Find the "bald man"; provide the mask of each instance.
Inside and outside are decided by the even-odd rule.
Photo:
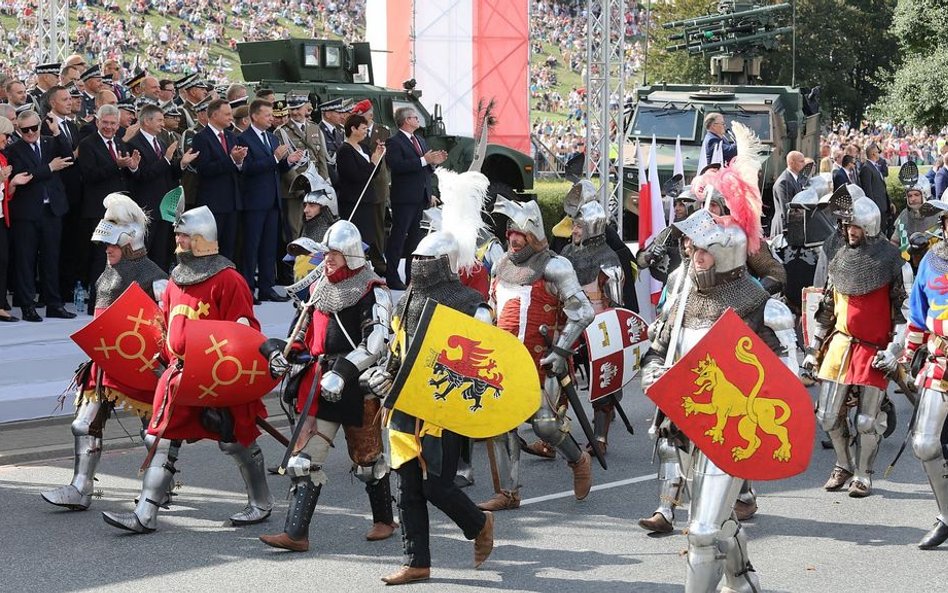
[[[806,160],[802,152],[796,151],[790,151],[787,155],[786,159],[787,167],[776,180],[773,190],[774,200],[774,209],[784,211],[795,195],[803,189],[799,175],[804,167]]]

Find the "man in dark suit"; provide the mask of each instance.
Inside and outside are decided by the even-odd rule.
[[[835,191],[841,187],[848,184],[857,184],[857,180],[855,176],[855,158],[850,155],[844,155],[841,162],[841,166],[833,171],[832,177],[833,179],[833,190]]]
[[[290,153],[288,144],[279,144],[275,135],[268,131],[272,123],[272,105],[263,99],[255,99],[249,106],[251,126],[238,137],[238,142],[248,149],[242,168],[244,198],[243,223],[243,246],[242,271],[252,291],[257,288],[257,300],[286,301],[290,297],[278,295],[273,289],[276,271],[276,248],[279,236],[280,208],[280,175],[289,171],[290,167],[302,158],[303,150]]]
[[[389,287],[394,290],[405,290],[405,285],[410,282],[410,256],[405,260],[406,282],[402,282],[397,270],[403,253],[410,254],[423,236],[421,224],[423,210],[433,205],[431,177],[435,166],[447,160],[447,152],[430,150],[425,141],[414,133],[420,126],[419,116],[412,107],[404,107],[396,110],[395,119],[399,129],[386,143],[386,163],[391,173],[391,186],[390,197],[392,212],[392,227],[385,254],[387,268],[386,279]]]
[[[77,163],[82,175],[83,193],[80,209],[80,228],[83,237],[90,237],[105,213],[104,198],[112,192],[127,192],[130,175],[138,170],[141,154],[127,146],[118,134],[120,113],[117,107],[105,104],[96,111],[97,132],[88,136],[79,143],[77,158]],[[105,251],[87,240],[74,247],[82,252],[80,273],[87,272],[83,282],[89,287],[90,295],[88,305],[89,314],[94,314],[95,282],[104,270],[106,265]]]
[[[177,142],[166,144],[162,139],[164,127],[164,116],[161,109],[152,105],[144,106],[139,115],[140,130],[128,143],[131,149],[142,156],[137,171],[130,175],[129,186],[133,199],[151,216],[146,234],[146,246],[149,257],[165,271],[169,270],[174,247],[172,225],[160,217],[160,203],[165,194],[179,185],[182,172],[198,155],[192,149],[180,157],[176,156],[178,146]]]
[[[41,122],[37,113],[30,110],[18,115],[17,124],[22,140],[8,148],[7,157],[13,175],[25,172],[31,176],[30,181],[19,187],[9,205],[12,239],[15,246],[16,275],[15,288],[17,299],[22,305],[22,318],[26,321],[37,322],[42,320],[35,310],[35,273],[38,253],[42,255],[41,278],[46,304],[46,317],[71,318],[76,316],[64,308],[59,287],[58,267],[63,215],[68,211],[68,204],[58,172],[72,165],[72,151],[54,120],[50,125],[51,136],[41,137],[40,130]]]
[[[894,213],[889,197],[886,184],[879,169],[877,162],[879,155],[879,147],[872,143],[866,150],[867,159],[859,171],[859,183],[866,195],[876,203],[881,213],[881,227],[884,236],[891,236],[891,230],[890,226]]]
[[[71,295],[77,281],[84,276],[79,274],[80,262],[77,256],[78,251],[72,247],[89,243],[89,237],[81,234],[80,223],[80,207],[82,196],[82,182],[81,173],[78,167],[69,167],[58,173],[64,187],[69,209],[63,219],[62,244],[68,247],[60,250],[59,278],[61,295]],[[49,120],[53,119],[68,142],[74,157],[80,140],[79,129],[70,119],[73,109],[71,93],[63,86],[52,86],[46,95],[49,111],[41,129],[42,135],[51,135]]]
[[[798,177],[805,164],[805,157],[800,151],[790,151],[787,155],[786,159],[787,167],[776,180],[773,190],[774,204],[774,210],[773,217],[776,213],[779,209],[782,218],[792,198],[803,189]]]
[[[232,110],[227,100],[215,99],[207,107],[208,125],[195,135],[190,148],[199,154],[194,163],[197,173],[196,193],[198,206],[208,206],[214,216],[217,225],[220,254],[231,260],[235,260],[235,246],[239,213],[243,208],[240,180],[240,171],[248,151],[248,147],[239,145],[237,137],[228,130],[233,120]]]
[[[713,156],[716,148],[720,143],[723,157],[723,161],[722,165],[726,164],[737,155],[737,147],[736,142],[727,137],[727,132],[724,115],[720,113],[713,112],[706,115],[704,122],[706,133],[703,141],[707,162],[709,164],[713,162]]]
[[[320,104],[321,120],[319,127],[324,136],[328,159],[330,180],[334,185],[338,178],[335,165],[336,152],[345,140],[342,130],[342,125],[352,107],[351,99],[336,98]]]

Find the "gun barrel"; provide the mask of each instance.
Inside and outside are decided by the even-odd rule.
[[[792,32],[792,27],[784,27],[761,33],[753,35],[737,37],[711,43],[699,44],[696,49],[695,46],[691,46],[693,52],[707,52],[711,50],[749,42],[761,40]]]
[[[663,28],[692,27],[714,23],[729,19],[737,19],[779,12],[789,9],[791,5],[788,2],[774,5],[765,6],[744,11],[736,12],[727,12],[716,15],[679,20],[663,24]]]

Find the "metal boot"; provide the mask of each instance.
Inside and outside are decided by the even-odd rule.
[[[722,543],[725,555],[725,575],[726,585],[722,588],[721,593],[758,593],[760,589],[759,578],[748,558],[746,537],[740,524],[730,519],[722,528],[722,535],[725,539]],[[732,530],[734,535],[727,536]]]
[[[234,459],[237,464],[244,482],[248,498],[248,502],[244,509],[230,517],[231,523],[236,526],[250,525],[262,522],[270,516],[272,510],[273,502],[266,478],[266,470],[262,451],[256,441],[247,448],[239,443],[229,443],[219,442],[219,448]]]
[[[75,436],[74,471],[71,483],[62,487],[42,493],[43,499],[52,504],[72,510],[82,511],[89,509],[94,488],[94,479],[96,468],[101,457],[102,449],[102,438],[86,435],[81,436]]]
[[[162,439],[158,444],[151,462],[144,474],[141,493],[135,510],[130,513],[121,513],[103,512],[103,518],[107,524],[129,531],[137,533],[151,533],[157,528],[157,518],[159,505],[170,489],[175,471],[173,461],[169,461],[170,440]],[[146,443],[150,448],[156,438],[149,434],[146,438]]]
[[[291,493],[293,497],[288,509],[283,533],[272,535],[262,535],[259,539],[269,546],[297,552],[304,552],[309,550],[309,528],[321,490],[322,485],[315,485],[308,475],[292,479]]]
[[[859,408],[856,420],[857,437],[855,451],[855,465],[854,478],[849,490],[849,496],[857,498],[868,496],[871,491],[871,477],[873,473],[873,466],[885,428],[885,415],[881,410],[883,394],[880,389],[872,387],[864,387],[860,399]]]
[[[390,483],[390,473],[386,473],[383,477],[374,483],[366,484],[366,491],[368,495],[373,517],[373,526],[366,535],[367,541],[377,541],[389,538],[399,526],[394,520],[392,505],[392,498]]]

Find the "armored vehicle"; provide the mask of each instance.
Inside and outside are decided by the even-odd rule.
[[[446,130],[439,105],[430,112],[421,102],[422,91],[416,88],[414,80],[406,81],[400,91],[374,85],[370,45],[364,42],[348,44],[339,40],[311,39],[287,39],[283,40],[239,43],[237,47],[244,79],[258,88],[268,88],[277,93],[307,95],[314,105],[338,97],[372,101],[376,122],[395,130],[394,111],[400,107],[411,106],[421,119],[421,132],[432,149],[448,151],[448,158],[443,166],[456,171],[467,171],[474,157],[474,138],[448,134]],[[515,197],[533,193],[533,159],[528,155],[501,145],[489,144],[481,171],[491,180],[491,192]],[[319,114],[317,109],[312,116],[318,121]]]

